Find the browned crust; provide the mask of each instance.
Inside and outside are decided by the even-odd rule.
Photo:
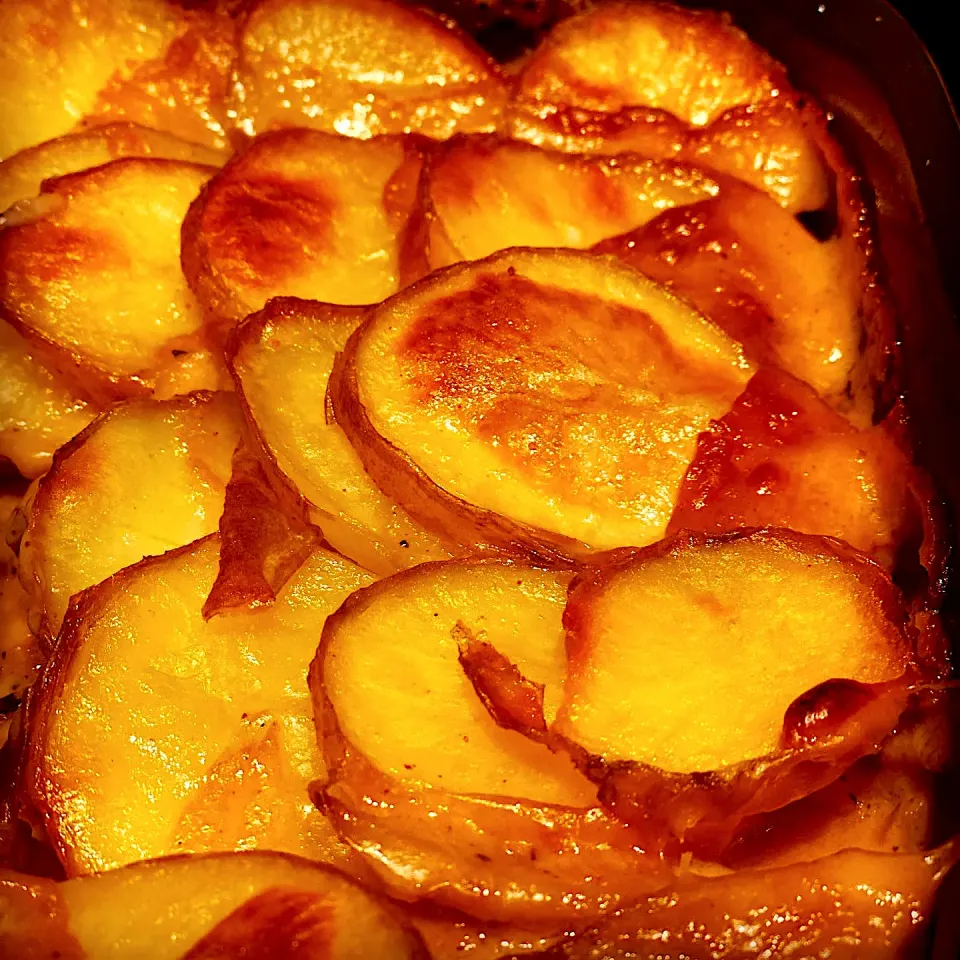
[[[600,801],[618,817],[640,829],[648,845],[670,855],[682,847],[708,858],[719,855],[744,817],[779,808],[830,783],[857,758],[878,751],[911,700],[915,686],[932,676],[916,659],[916,637],[899,593],[879,566],[840,540],[768,528],[710,536],[699,533],[683,533],[645,548],[622,548],[598,557],[576,575],[570,585],[564,616],[568,663],[576,662],[588,640],[593,600],[604,588],[609,578],[625,568],[692,547],[750,538],[774,539],[841,559],[871,592],[888,620],[909,643],[911,660],[905,673],[894,681],[839,690],[828,683],[799,698],[786,712],[785,725],[823,708],[834,721],[831,729],[802,742],[787,728],[777,752],[718,771],[676,774],[636,761],[608,761],[589,752],[558,732],[553,734],[556,744],[565,748],[586,776],[598,785]]]

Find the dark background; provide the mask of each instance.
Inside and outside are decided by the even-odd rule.
[[[953,0],[889,0],[910,23],[926,45],[948,85],[955,104],[960,100],[960,64],[957,57],[954,31],[949,27],[954,18],[951,14],[955,9]]]

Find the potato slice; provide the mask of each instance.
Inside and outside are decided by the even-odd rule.
[[[475,548],[570,558],[604,546],[650,543],[662,537],[699,432],[729,409],[751,373],[738,345],[682,303],[635,272],[618,268],[613,260],[572,252],[517,249],[471,264],[446,269],[378,307],[351,338],[330,382],[335,413],[374,480],[417,520],[453,541]]]
[[[232,27],[228,16],[208,9],[184,10],[181,5],[160,0],[4,0],[0,14],[0,114],[5,120],[0,136],[0,160],[20,150],[67,133],[91,114],[109,120],[128,119],[216,147],[224,146],[224,99],[233,58]]]
[[[188,207],[213,169],[175,160],[130,158],[46,182],[39,197],[16,209],[18,219],[0,233],[0,295],[6,315],[22,333],[41,344],[61,364],[82,370],[83,382],[110,398],[149,390],[161,370],[178,364],[182,355],[197,347],[203,318],[188,289],[180,268],[180,225]]]
[[[882,426],[859,431],[826,405],[808,387],[773,368],[758,371],[727,415],[715,422],[699,437],[698,450],[684,480],[667,533],[693,529],[713,534],[740,528],[774,526],[840,538],[891,570],[899,548],[911,533],[919,540],[919,514],[910,489],[910,477],[915,469]]]
[[[718,184],[696,170],[628,155],[612,158],[585,157],[540,150],[521,143],[482,138],[462,138],[440,147],[429,160],[427,191],[432,212],[453,250],[431,244],[430,267],[435,268],[459,260],[478,260],[502,249],[515,246],[587,248],[600,241],[643,225],[664,210],[716,196]]]
[[[491,921],[534,922],[595,915],[663,884],[661,861],[643,854],[631,832],[595,807],[595,791],[564,756],[495,723],[459,664],[460,643],[472,633],[498,649],[545,689],[548,713],[562,682],[564,665],[561,617],[569,575],[522,565],[475,560],[428,564],[398,574],[352,596],[327,624],[309,676],[317,723],[330,780],[317,791],[341,835],[366,859],[396,897],[428,900]]]
[[[691,301],[703,313],[744,344],[746,354],[756,361],[775,364],[807,383],[836,406],[850,405],[848,386],[859,358],[863,331],[860,318],[860,271],[846,244],[837,239],[822,244],[811,236],[795,219],[762,194],[745,187],[727,188],[717,198],[667,212],[635,232],[597,244],[595,251],[617,255],[626,263]]]
[[[898,721],[919,673],[904,626],[906,616],[895,587],[879,567],[838,541],[781,531],[759,531],[710,539],[688,534],[643,550],[615,551],[572,583],[565,615],[568,666],[563,701],[553,728],[601,787],[600,798],[620,816],[643,827],[650,841],[669,849],[674,838],[708,855],[724,845],[743,817],[779,808],[834,780],[857,758],[875,752]]]
[[[354,590],[371,582],[368,573],[327,551],[317,551],[286,584],[273,605],[204,620],[201,610],[219,569],[219,539],[215,536],[128,568],[82,596],[63,628],[58,646],[38,688],[26,773],[26,791],[71,876],[173,852],[261,848],[298,852],[318,860],[348,862],[349,856],[325,817],[309,803],[307,781],[324,773],[314,736],[305,672],[325,618]]]
[[[117,870],[56,884],[20,874],[0,874],[0,898],[11,906],[0,935],[20,949],[2,953],[4,957],[62,957],[66,960],[142,960],[193,960],[242,956],[254,960],[300,957],[335,960],[365,956],[394,960],[428,960],[421,939],[393,906],[328,867],[289,855],[256,852],[179,856],[139,863]],[[20,952],[34,944],[63,951],[58,954]]]
[[[398,245],[414,200],[420,162],[418,152],[398,138],[378,138],[366,143],[308,130],[289,130],[263,136],[213,178],[192,206],[184,224],[182,258],[187,281],[217,325],[226,329],[264,305],[273,296],[286,294],[342,304],[379,302],[397,290],[399,279]]]
[[[162,402],[146,400],[128,402],[105,414],[57,454],[50,472],[42,479],[27,510],[28,526],[20,547],[20,579],[44,615],[42,632],[48,639],[55,637],[72,595],[142,558],[174,548],[217,530],[233,453],[243,423],[232,397],[226,394],[198,394]]]
[[[79,433],[96,415],[96,408],[40,358],[32,346],[7,323],[0,318],[0,459],[8,459],[24,477],[35,478],[48,471],[55,450]]]
[[[44,180],[77,172],[107,163],[115,159],[134,156],[151,156],[216,166],[224,162],[225,153],[147,127],[127,122],[114,122],[85,131],[72,133],[23,150],[0,163],[0,211],[6,210],[16,202],[38,196]]]
[[[371,570],[384,575],[428,560],[447,559],[451,554],[440,540],[417,524],[373,483],[347,437],[318,398],[324,397],[336,353],[341,350],[364,315],[356,309],[333,307],[290,298],[277,298],[241,325],[231,343],[228,358],[251,430],[256,432],[266,454],[313,507],[313,519],[335,549]]]
[[[417,132],[440,140],[457,132],[490,132],[496,125],[505,96],[505,86],[493,61],[473,42],[447,22],[425,11],[388,0],[259,0],[252,5],[243,22],[233,103],[241,130],[251,135],[279,127],[304,126],[350,137],[367,138],[377,135]]]
[[[615,918],[564,943],[543,956],[555,960],[678,960],[689,957],[743,958],[748,957],[829,957],[833,960],[858,960],[865,957],[902,958],[920,956],[916,948],[929,924],[938,887],[959,858],[955,843],[931,853],[902,855],[849,851],[816,861],[761,871],[745,871],[710,880],[688,881],[665,894],[623,910]]]

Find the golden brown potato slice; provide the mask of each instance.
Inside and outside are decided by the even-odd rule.
[[[717,198],[666,212],[639,230],[597,244],[595,251],[615,254],[634,268],[680,294],[742,344],[750,359],[776,365],[808,383],[835,406],[850,406],[849,384],[859,358],[863,330],[860,315],[860,269],[847,245],[838,240],[819,243],[795,219],[758,191],[729,185]]]
[[[696,530],[714,534],[741,528],[772,526],[840,538],[891,570],[899,548],[912,533],[919,539],[919,512],[911,493],[910,476],[916,471],[882,426],[859,431],[828,406],[805,385],[772,368],[764,368],[754,376],[729,413],[700,435],[697,453],[684,479],[668,531]]]
[[[27,341],[7,323],[0,318],[0,459],[8,459],[25,478],[36,478],[48,470],[55,450],[79,433],[96,415],[96,408],[61,376],[48,366]]]
[[[329,780],[317,790],[340,833],[400,899],[427,899],[490,921],[543,922],[576,915],[593,916],[663,884],[662,863],[639,850],[635,835],[595,807],[595,790],[565,756],[498,724],[477,695],[458,659],[468,637],[479,637],[515,662],[528,678],[545,688],[546,711],[550,716],[564,677],[562,614],[569,575],[495,561],[450,561],[406,570],[353,595],[327,623],[309,678]]]
[[[421,939],[395,907],[328,867],[289,855],[257,852],[180,856],[133,864],[124,868],[57,884],[21,874],[0,874],[0,903],[7,903],[9,911],[0,911],[0,946],[16,947],[3,957],[85,960],[191,960],[238,957],[254,960],[344,960],[362,956],[392,960],[428,960]],[[43,946],[48,952],[28,952]]]
[[[585,157],[542,150],[521,143],[483,138],[462,138],[441,146],[429,159],[427,197],[437,226],[447,243],[431,244],[430,265],[433,269],[458,260],[477,260],[502,249],[514,246],[587,248],[600,241],[643,225],[666,209],[715,196],[720,186],[698,171],[663,162],[644,160],[628,154],[615,158]]]
[[[660,896],[625,909],[613,919],[568,941],[541,956],[556,960],[681,960],[705,957],[734,960],[750,957],[829,957],[833,960],[857,960],[874,957],[891,959],[923,956],[922,937],[930,921],[937,889],[958,859],[958,848],[952,843],[930,854],[884,854],[849,851],[809,863],[802,863],[771,870],[741,872],[709,880],[688,880]]]
[[[417,132],[440,140],[457,132],[491,132],[496,126],[505,97],[505,86],[494,63],[477,45],[447,22],[424,11],[390,0],[257,0],[243,20],[233,103],[240,129],[251,135],[279,127],[304,126],[350,137],[367,138],[377,135]]]
[[[70,875],[84,873],[174,852],[260,848],[299,852],[318,860],[347,862],[349,856],[324,815],[314,808],[306,793],[307,781],[324,773],[315,738],[305,673],[325,618],[354,590],[371,582],[368,573],[326,550],[314,553],[280,592],[274,605],[203,619],[202,609],[219,569],[219,539],[215,536],[126,569],[85,594],[64,624],[59,644],[39,686],[29,748],[26,789]]]
[[[358,304],[379,302],[397,290],[399,281],[399,240],[413,204],[420,163],[418,152],[398,138],[377,138],[366,143],[308,130],[287,130],[263,136],[212,179],[192,206],[184,224],[182,260],[188,282],[211,317],[220,327],[230,327],[277,295],[294,295],[333,303]]]
[[[241,325],[231,343],[228,359],[251,430],[257,434],[265,452],[310,504],[314,521],[334,548],[372,571],[384,575],[425,561],[449,558],[450,552],[438,538],[415,523],[405,511],[382,493],[369,477],[359,457],[323,402],[334,359],[364,315],[356,309],[333,307],[290,298],[279,298]]]
[[[351,338],[330,382],[335,413],[374,480],[418,521],[453,541],[475,548],[570,558],[596,548],[653,542],[663,535],[699,432],[729,409],[751,373],[738,345],[669,293],[610,259],[572,252],[515,250],[440,272],[377,308]]]
[[[86,118],[103,121],[127,119],[216,147],[224,146],[224,103],[233,56],[232,25],[227,15],[206,9],[184,10],[181,5],[163,0],[5,0],[0,11],[0,114],[5,118],[0,137],[0,158],[67,133]]]
[[[46,182],[39,197],[15,208],[17,219],[0,234],[0,295],[7,318],[29,339],[41,345],[59,364],[78,369],[91,389],[113,398],[150,389],[162,370],[177,366],[197,346],[203,320],[180,270],[180,224],[191,202],[213,171],[207,167],[175,160],[130,158]]]
[[[214,149],[184,140],[176,136],[133,123],[115,122],[84,131],[72,133],[23,150],[0,163],[0,211],[7,210],[13,203],[39,195],[43,181],[105,164],[115,159],[133,156],[151,156],[216,166],[224,162],[225,154]]]
[[[27,510],[28,526],[20,547],[20,579],[44,616],[42,630],[47,639],[55,637],[72,595],[148,555],[159,554],[215,531],[222,511],[232,456],[243,422],[231,394],[198,394],[162,402],[146,400],[128,402],[105,414],[57,454],[50,472],[41,480]]]
[[[725,844],[743,817],[776,809],[834,780],[857,758],[874,752],[896,725],[919,673],[904,626],[906,616],[895,587],[880,568],[839,541],[780,531],[759,531],[710,539],[695,535],[681,536],[646,549],[615,551],[572,583],[565,615],[568,665],[563,700],[553,728],[601,787],[600,796],[620,816],[643,827],[650,842],[669,849],[674,838],[708,854]]]

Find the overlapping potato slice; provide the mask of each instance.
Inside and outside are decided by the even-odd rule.
[[[474,560],[425,565],[397,574],[353,595],[327,623],[309,678],[329,781],[317,790],[342,837],[362,854],[393,893],[403,899],[425,899],[491,921],[540,922],[601,913],[663,884],[662,864],[639,849],[635,835],[595,807],[595,791],[563,753],[557,754],[494,721],[458,661],[470,638],[493,646],[545,689],[546,712],[551,715],[564,670],[562,613],[569,576],[523,565]]]
[[[46,182],[39,197],[16,208],[16,218],[0,234],[0,296],[6,316],[29,340],[38,344],[61,365],[78,370],[89,389],[113,398],[150,389],[166,370],[180,366],[199,348],[202,318],[180,270],[180,225],[189,205],[213,169],[176,160],[129,158]]]
[[[42,633],[49,639],[55,637],[72,596],[141,558],[184,545],[217,529],[233,456],[243,421],[231,394],[197,394],[161,402],[146,400],[131,401],[105,414],[57,454],[50,472],[41,480],[27,508],[28,525],[20,547],[20,579],[42,614]]]
[[[224,154],[212,148],[191,142],[167,133],[129,122],[116,122],[65,135],[23,150],[0,163],[0,211],[7,210],[13,203],[39,195],[43,180],[77,172],[107,163],[115,159],[133,156],[150,156],[218,166],[224,159]]]
[[[456,132],[488,132],[495,128],[505,96],[505,86],[493,61],[463,33],[425,11],[388,0],[260,0],[252,5],[243,22],[234,100],[239,125],[248,135],[279,127],[306,126],[346,136],[366,138],[376,135],[415,132],[442,139]]]
[[[382,138],[361,142],[309,130],[288,130],[265,135],[212,179],[192,206],[184,224],[182,258],[186,278],[210,316],[222,327],[230,327],[277,295],[295,295],[333,303],[360,304],[380,302],[399,288],[399,241],[414,202],[420,163],[418,151],[398,138]]]
[[[231,342],[228,358],[251,430],[257,434],[266,454],[313,507],[313,518],[332,547],[371,570],[384,575],[428,560],[448,559],[450,552],[438,538],[422,528],[373,483],[353,447],[320,398],[324,398],[334,359],[363,317],[362,311],[280,297],[241,325]]]
[[[937,890],[958,859],[958,848],[952,843],[929,854],[896,855],[848,851],[824,859],[761,871],[745,871],[714,879],[683,882],[662,895],[619,912],[614,918],[563,943],[542,956],[555,960],[669,960],[706,957],[731,960],[748,957],[829,957],[833,960],[857,960],[869,957],[900,958],[925,956],[921,943],[933,913]]]
[[[628,264],[680,294],[742,344],[750,359],[776,364],[812,386],[835,405],[850,404],[849,383],[859,356],[863,333],[860,315],[860,269],[850,245],[837,239],[822,243],[813,238],[796,220],[760,192],[728,185],[717,198],[666,212],[635,232],[597,244],[596,251],[615,254]]]
[[[0,138],[0,158],[71,131],[79,122],[91,116],[135,121],[214,146],[224,145],[224,103],[232,57],[232,27],[228,16],[208,9],[185,10],[180,4],[156,0],[5,0],[0,11],[0,114],[5,118]]]
[[[21,874],[0,873],[0,948],[4,957],[60,957],[64,960],[137,960],[148,956],[154,960],[206,960],[241,956],[254,960],[305,958],[309,960],[342,960],[362,956],[396,960],[425,960],[428,956],[418,935],[390,904],[328,867],[285,854],[255,852],[168,857],[58,884]]]
[[[313,727],[305,672],[325,619],[353,590],[372,582],[367,572],[323,549],[313,554],[282,589],[274,605],[203,619],[202,608],[220,568],[217,536],[130,567],[84,594],[65,622],[57,648],[38,688],[26,777],[27,791],[70,875],[176,852],[260,848],[299,852],[317,860],[347,862],[350,854],[306,794],[307,781],[324,774]]]
[[[7,323],[0,318],[0,457],[9,460],[24,477],[33,478],[42,475],[49,467],[55,450],[80,432],[96,416],[96,410],[84,396],[46,364],[30,344]]]
[[[839,538],[891,569],[898,549],[920,525],[919,513],[911,495],[910,479],[915,470],[882,426],[859,431],[819,399],[810,388],[771,367],[757,373],[729,412],[700,436],[697,453],[683,482],[668,532],[691,530],[718,533],[740,528],[772,526]]]
[[[637,228],[667,209],[715,196],[720,186],[697,170],[627,155],[614,158],[586,157],[544,151],[522,143],[483,138],[461,138],[439,147],[430,158],[427,191],[432,218],[429,257],[432,269],[460,260],[476,260],[510,246],[587,248],[603,239]]]
[[[738,344],[649,280],[609,259],[565,251],[517,250],[440,272],[375,309],[350,339],[331,381],[334,410],[373,479],[418,521],[449,539],[476,548],[570,558],[601,547],[650,543],[663,535],[699,432],[727,411],[751,374]]]
[[[789,88],[784,69],[733,26],[725,15],[648,2],[635,3],[607,2],[591,8],[558,24],[530,55],[519,72],[516,97],[510,109],[509,128],[512,136],[558,149],[607,154],[633,150],[642,155],[694,162],[741,178],[767,192],[791,212],[819,209],[829,200],[829,178],[812,129],[822,125],[822,116]]]
[[[565,615],[568,666],[563,701],[553,728],[600,787],[600,798],[621,817],[642,827],[650,841],[669,848],[672,838],[709,853],[722,847],[745,816],[776,809],[836,779],[854,760],[876,751],[895,726],[908,701],[910,685],[920,676],[904,625],[906,616],[895,587],[879,567],[838,541],[781,531],[760,531],[709,539],[696,535],[681,536],[643,550],[616,551],[594,568],[587,568],[572,585]]]

